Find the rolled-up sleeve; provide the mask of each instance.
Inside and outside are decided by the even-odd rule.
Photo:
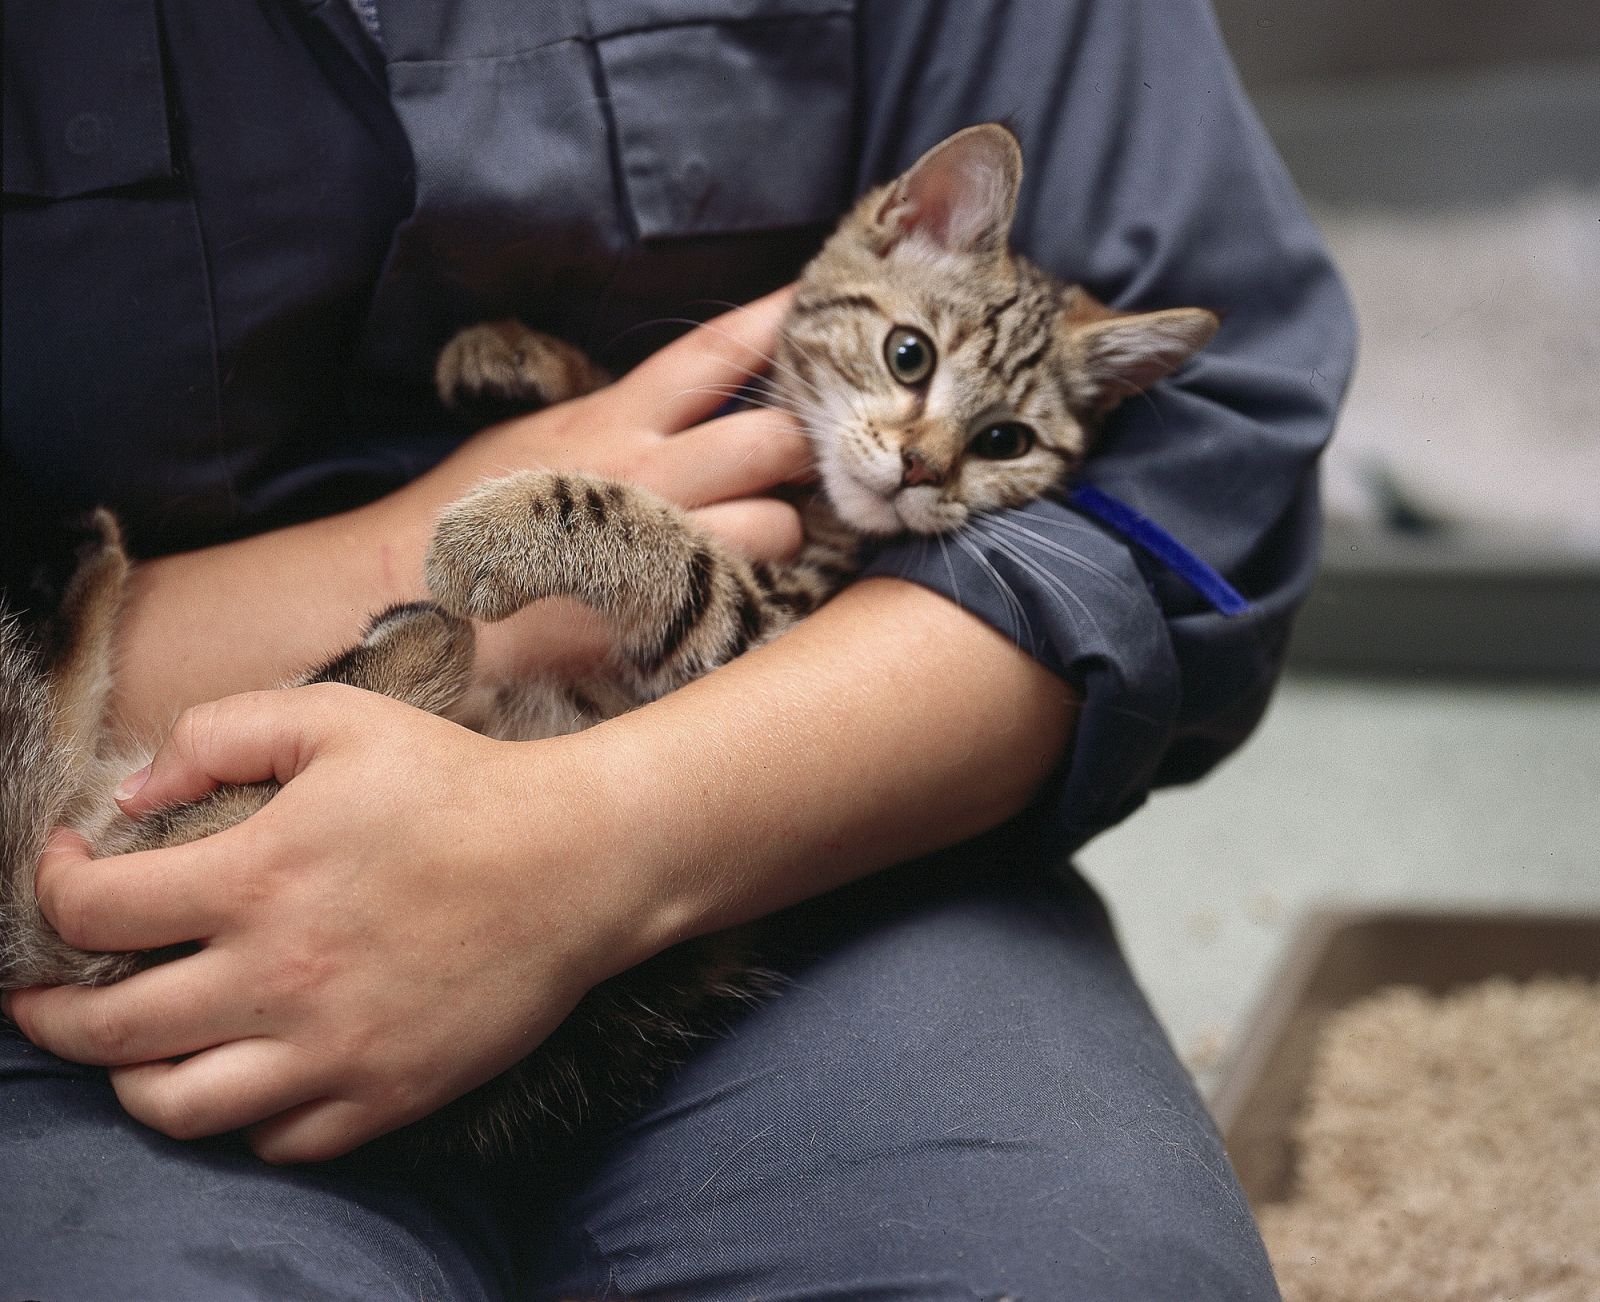
[[[982,522],[957,544],[912,540],[891,546],[872,567],[943,592],[1005,633],[1080,690],[1084,700],[1072,749],[1050,791],[1055,839],[1074,849],[1136,808],[1153,785],[1196,778],[1241,742],[1261,716],[1282,663],[1293,613],[1313,578],[1319,544],[1315,466],[1354,361],[1355,333],[1347,298],[1319,237],[1244,95],[1204,0],[1020,0],[989,6],[958,0],[869,0],[859,11],[862,185],[889,177],[950,131],[976,121],[1005,120],[1019,133],[1028,167],[1013,242],[1037,262],[1121,308],[1202,305],[1221,314],[1224,326],[1196,361],[1111,417],[1083,478],[1146,516],[1224,576],[1251,603],[1244,614],[1222,615],[1152,556],[1063,502],[1047,501]]]

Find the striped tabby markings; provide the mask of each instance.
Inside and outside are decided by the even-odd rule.
[[[845,310],[868,311],[887,318],[888,314],[877,301],[865,293],[848,292],[816,299],[803,299],[796,302],[794,308],[796,315],[820,315],[835,311]]]
[[[703,619],[711,596],[715,558],[703,547],[697,547],[687,562],[687,581],[685,594],[678,608],[664,630],[657,648],[649,657],[639,663],[639,668],[648,675],[659,671],[680,648],[685,640]]]

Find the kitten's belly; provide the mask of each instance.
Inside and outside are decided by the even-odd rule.
[[[638,706],[638,698],[614,681],[594,678],[577,683],[543,676],[482,689],[482,697],[468,705],[473,717],[462,720],[484,734],[500,740],[521,741],[542,739],[575,733]]]

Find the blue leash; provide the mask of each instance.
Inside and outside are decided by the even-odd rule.
[[[1081,483],[1071,488],[1066,500],[1070,505],[1100,521],[1156,558],[1191,586],[1224,616],[1236,616],[1249,611],[1249,603],[1222,575],[1154,521],[1091,484]]]

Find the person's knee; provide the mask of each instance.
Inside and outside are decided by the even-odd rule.
[[[722,1041],[707,1045],[619,1141],[594,1188],[583,1228],[611,1266],[623,1295],[654,1290],[687,1297],[720,1295],[711,1280],[737,1280],[743,1292],[842,1298],[1271,1299],[1276,1293],[1259,1236],[1212,1125],[1103,926],[1048,890],[995,890],[904,909],[792,970],[793,982]]]
[[[1252,1216],[1218,1151],[1204,1155],[1152,1129],[1136,1154],[1106,1135],[1087,1136],[1085,1144],[1061,1144],[1025,1132],[1025,1118],[1012,1116],[1011,1131],[936,1133],[897,1150],[888,1144],[837,1152],[807,1172],[806,1184],[829,1193],[832,1208],[814,1283],[821,1296],[1010,1298],[1017,1302],[1068,1297],[1131,1302],[1275,1299],[1278,1293]],[[924,1291],[936,1280],[942,1292]]]

